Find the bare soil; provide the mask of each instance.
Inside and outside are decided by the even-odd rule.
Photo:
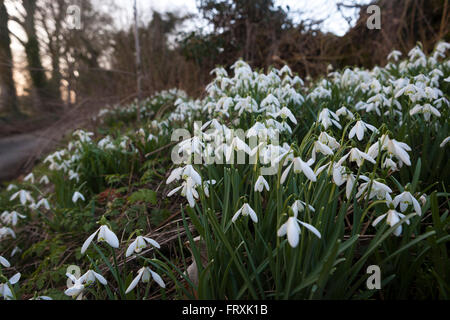
[[[73,107],[68,111],[58,117],[58,120],[49,121],[49,117],[41,118],[41,120],[32,119],[1,126],[0,135],[0,182],[11,180],[17,178],[22,174],[26,174],[31,171],[40,158],[50,151],[62,146],[60,143],[66,135],[77,128],[84,127],[88,127],[92,118],[97,112],[98,108],[88,101],[85,102]]]

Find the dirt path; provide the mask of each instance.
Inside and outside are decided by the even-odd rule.
[[[57,121],[45,129],[38,130],[33,132],[4,137],[0,139],[0,181],[7,181],[15,178],[22,174],[28,173],[33,167],[38,159],[53,149],[57,148],[64,136],[77,128],[86,126],[94,114],[97,114],[97,109],[93,108],[91,104],[84,102],[67,112]]]
[[[37,131],[37,132],[12,136],[0,139],[0,181],[8,180],[17,176],[20,172],[44,145],[48,144],[50,138],[46,137],[45,131]]]

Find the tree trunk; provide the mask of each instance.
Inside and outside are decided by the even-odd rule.
[[[0,112],[5,111],[8,113],[16,115],[20,114],[18,107],[16,90],[13,78],[13,63],[12,54],[10,46],[11,43],[9,34],[8,25],[9,17],[6,8],[4,4],[4,0],[0,0]]]
[[[135,43],[136,65],[137,88],[138,107],[137,108],[137,119],[139,122],[140,118],[140,104],[142,97],[142,79],[141,58],[141,54],[139,38],[138,12],[137,9],[137,1],[135,0],[134,3],[134,27]]]
[[[49,82],[52,90],[50,92],[54,98],[56,103],[62,105],[61,88],[61,84],[62,78],[60,65],[61,53],[61,44],[62,22],[64,21],[66,10],[65,0],[59,0],[54,2],[58,10],[53,10],[54,29],[54,35],[49,34],[50,42],[50,51],[52,62],[52,72],[51,79]]]
[[[48,83],[46,75],[42,65],[40,54],[39,43],[36,32],[35,20],[34,16],[36,11],[36,0],[21,0],[26,13],[25,22],[25,30],[28,39],[25,45],[25,50],[27,58],[28,66],[36,100],[35,101],[35,106],[38,111],[51,112],[55,110],[54,106],[52,104],[52,95],[49,91]]]

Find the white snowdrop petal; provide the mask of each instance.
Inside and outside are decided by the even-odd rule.
[[[315,227],[307,223],[299,221],[299,223],[316,235],[319,239],[321,238],[321,234],[320,233]]]
[[[285,181],[288,175],[290,170],[293,165],[293,163],[291,163],[285,170],[282,175],[281,178],[280,182],[282,185]]]
[[[94,238],[99,231],[99,228],[98,230],[93,233],[93,234],[89,236],[83,244],[81,250],[81,254],[84,254],[87,249]]]
[[[128,247],[126,253],[126,257],[128,257],[133,254],[136,248],[137,244],[137,240],[133,241]]]
[[[278,229],[277,234],[278,237],[282,237],[286,235],[287,233],[287,223],[285,223]]]
[[[113,232],[108,228],[106,226],[105,231],[105,240],[111,247],[115,248],[119,248],[119,241],[117,237],[114,232]]]
[[[295,248],[298,245],[299,241],[299,235],[300,231],[295,218],[294,217],[290,217],[288,220],[287,225],[287,235],[288,241],[291,247]]]
[[[128,288],[126,289],[125,294],[127,294],[133,290],[137,285],[142,276],[143,271],[140,271],[138,274],[133,280],[130,284]]]
[[[145,240],[153,246],[159,249],[160,249],[160,246],[158,242],[150,238],[146,237],[144,237]]]
[[[102,284],[105,285],[107,284],[107,280],[101,275],[95,272],[93,272],[98,281]]]
[[[153,272],[153,271],[149,269],[149,270],[151,274],[153,279],[160,287],[165,288],[165,284],[161,277],[160,276],[160,275],[155,272]]]
[[[5,258],[1,256],[0,257],[0,264],[7,268],[11,267],[10,266],[10,265],[9,261]]]
[[[20,273],[16,273],[14,276],[9,279],[9,283],[13,285],[17,283],[20,279],[21,278],[21,274]]]

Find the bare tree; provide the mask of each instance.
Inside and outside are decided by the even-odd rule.
[[[61,57],[64,45],[63,34],[63,23],[66,16],[67,4],[65,0],[54,0],[42,2],[37,8],[39,24],[45,32],[46,41],[43,41],[43,46],[46,53],[50,56],[52,68],[51,77],[49,81],[47,90],[57,104],[61,104],[61,90],[60,92],[62,78],[61,69]]]
[[[138,107],[137,110],[137,118],[139,121],[140,117],[140,109],[139,105],[142,98],[142,79],[141,58],[141,54],[139,38],[138,12],[137,9],[137,2],[138,1],[134,0],[134,26],[135,46],[136,64],[137,86]]]
[[[27,40],[25,44],[25,50],[30,74],[36,96],[38,109],[43,110],[47,104],[45,102],[46,98],[47,80],[42,64],[40,55],[39,42],[36,31],[35,19],[36,7],[36,1],[32,0],[22,0],[22,4],[25,10],[25,14],[23,26],[27,36]]]
[[[36,18],[38,5],[38,1],[34,0],[21,0],[22,9],[17,5],[18,1],[14,2],[17,14],[13,17],[10,18],[20,25],[23,29],[26,35],[26,40],[23,39],[13,34],[18,41],[24,46],[25,50],[29,73],[31,79],[34,102],[34,108],[41,112],[53,112],[59,110],[60,103],[59,96],[52,88],[46,75],[41,59],[40,44],[40,40],[37,33],[36,22]]]
[[[4,4],[4,0],[0,0],[0,111],[4,110],[9,113],[16,114],[16,115],[20,113],[18,108],[16,90],[13,78],[13,65],[12,54],[10,46],[11,42],[8,27],[9,16]]]

